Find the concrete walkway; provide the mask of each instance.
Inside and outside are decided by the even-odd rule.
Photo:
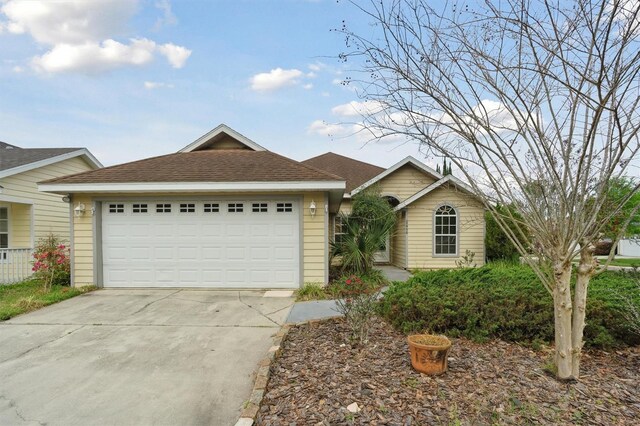
[[[384,275],[390,282],[399,281],[403,282],[408,280],[411,276],[411,273],[404,269],[391,265],[379,265],[374,268],[381,270]]]
[[[293,324],[313,320],[317,320],[337,317],[341,316],[337,309],[335,300],[322,300],[318,301],[312,301],[296,302],[289,313],[286,322]],[[411,274],[406,270],[390,265],[375,266],[382,271],[386,278],[390,281],[405,281],[411,277]],[[383,294],[386,289],[386,287],[381,290]]]
[[[233,425],[239,416],[243,403],[250,397],[257,365],[272,345],[272,338],[286,318],[293,303],[293,297],[267,297],[262,291],[224,291],[164,289],[132,290],[99,290],[0,323],[0,425],[187,425]]]

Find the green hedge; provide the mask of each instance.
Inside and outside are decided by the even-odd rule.
[[[529,267],[521,265],[489,264],[480,268],[475,268],[419,272],[405,283],[393,283],[380,303],[380,312],[397,328],[407,333],[424,330],[456,337],[462,336],[476,340],[495,338],[524,343],[553,342],[553,299]],[[617,272],[606,272],[593,278],[590,285],[587,308],[587,325],[585,331],[586,346],[608,348],[640,343],[640,338],[631,333],[620,309],[622,295],[633,298],[636,304],[640,304],[640,289],[637,284],[637,277]]]

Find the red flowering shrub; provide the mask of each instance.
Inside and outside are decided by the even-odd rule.
[[[343,315],[351,330],[350,338],[354,342],[360,344],[366,344],[368,341],[369,330],[376,311],[376,303],[380,292],[378,286],[369,283],[360,277],[353,275],[341,278],[336,284],[336,292],[337,298],[336,303],[338,311]]]
[[[33,253],[34,262],[32,270],[35,276],[43,281],[45,290],[48,291],[52,285],[70,285],[70,264],[69,247],[65,245],[61,239],[53,234],[49,234],[48,236],[41,239],[37,243]]]

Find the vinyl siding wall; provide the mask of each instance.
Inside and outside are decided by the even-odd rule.
[[[402,268],[406,268],[406,249],[407,235],[406,218],[402,218],[402,212],[398,212],[396,226],[392,236],[391,257],[391,264]]]
[[[440,187],[408,206],[408,269],[425,269],[452,268],[456,267],[456,261],[465,255],[467,249],[475,253],[474,262],[479,266],[484,264],[485,253],[484,244],[484,207],[470,196],[460,192],[451,187]],[[433,217],[435,209],[445,203],[451,205],[457,209],[459,226],[458,233],[458,257],[444,257],[434,256],[433,249]]]
[[[303,218],[302,229],[302,257],[301,262],[303,267],[302,282],[313,282],[326,283],[328,278],[328,253],[327,249],[328,235],[328,228],[325,224],[325,194],[321,192],[303,194],[302,199]],[[75,286],[94,285],[100,285],[103,283],[96,283],[94,276],[94,253],[96,249],[94,245],[94,217],[86,214],[80,217],[74,217],[74,225],[73,280]],[[74,204],[84,203],[89,211],[95,199],[105,198],[105,195],[95,195],[76,194],[73,198]],[[145,194],[144,197],[164,197],[179,196],[184,198],[186,194]],[[317,208],[316,215],[312,217],[308,208],[312,200],[316,202]],[[258,194],[245,193],[240,196],[244,198],[254,195],[264,196],[264,193]],[[300,194],[282,193],[277,195],[300,197]],[[229,196],[229,193],[208,194],[213,196]],[[109,194],[109,199],[118,198],[119,194]],[[131,198],[131,194],[122,194],[122,198]],[[197,198],[205,195],[198,193]]]
[[[433,183],[434,179],[412,166],[407,164],[381,180],[376,184],[383,196],[394,196],[401,202]]]
[[[48,179],[86,171],[92,169],[86,161],[81,158],[77,157],[43,167],[0,179],[0,184],[4,187],[2,195],[21,198],[31,200],[34,204],[34,237],[36,241],[50,233],[54,233],[65,240],[69,240],[69,204],[62,201],[62,195],[45,193],[37,191],[37,183]],[[18,248],[23,247],[31,247],[30,207],[27,205],[13,204],[11,211],[10,225],[12,233],[11,239],[12,247]]]

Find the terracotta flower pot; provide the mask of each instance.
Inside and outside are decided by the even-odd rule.
[[[412,366],[418,371],[430,375],[437,375],[446,372],[447,368],[447,359],[449,351],[451,347],[451,341],[447,338],[443,336],[439,336],[424,334],[412,335],[408,337],[408,341],[410,352]]]

